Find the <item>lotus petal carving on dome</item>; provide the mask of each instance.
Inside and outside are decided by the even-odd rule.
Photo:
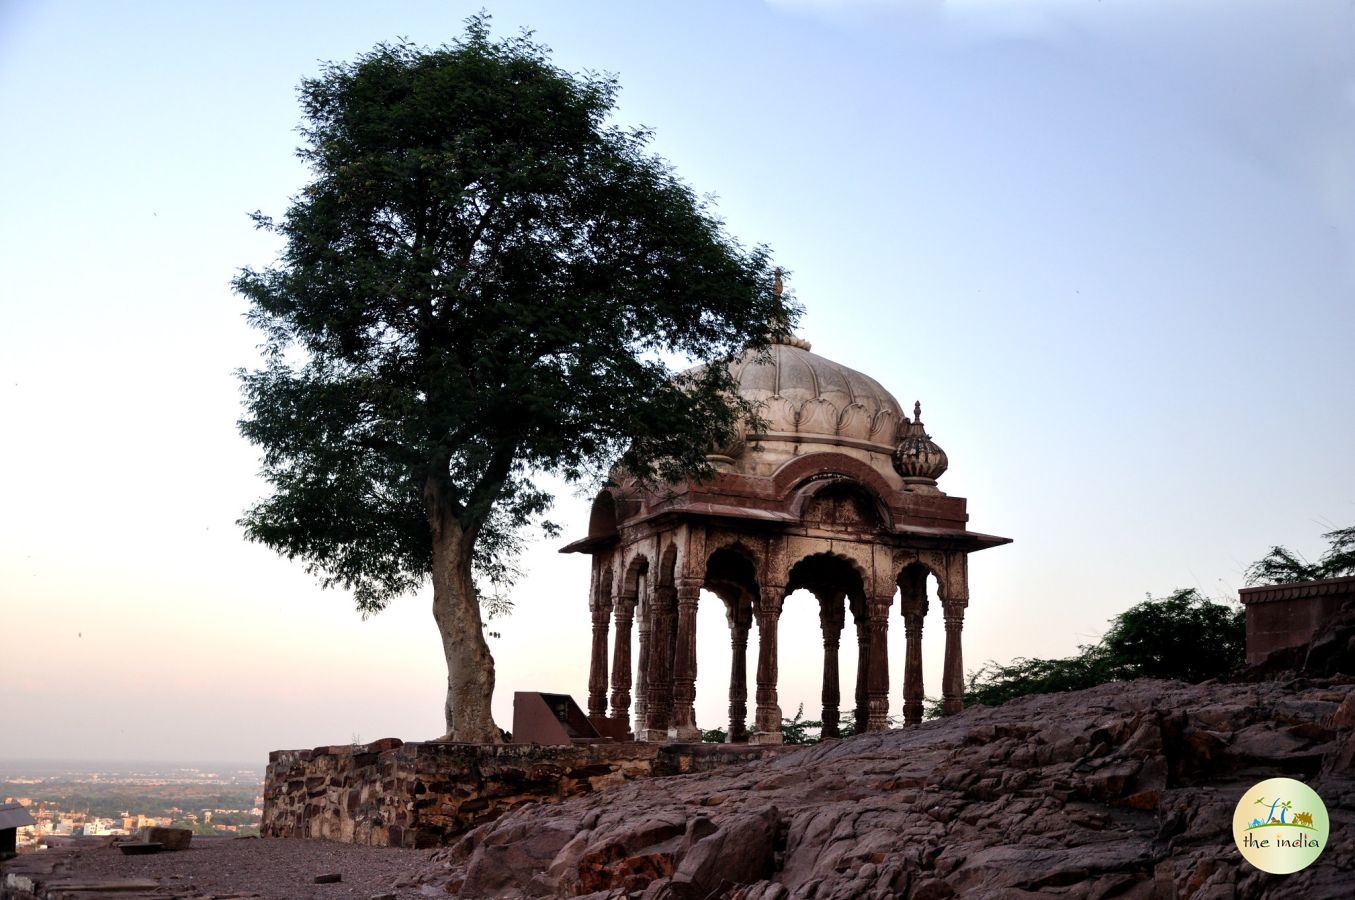
[[[777,432],[794,432],[798,418],[800,405],[780,395],[769,397],[762,402],[761,415],[765,422],[768,431]]]
[[[805,433],[831,435],[836,433],[839,413],[837,407],[829,400],[822,398],[812,398],[805,401],[801,407],[796,422],[798,432]]]
[[[898,440],[898,417],[890,408],[880,408],[871,420],[869,435],[870,439],[880,443],[893,444]]]
[[[862,404],[853,402],[847,405],[839,414],[836,425],[836,434],[841,437],[860,440],[865,440],[869,438],[871,431],[871,418],[869,410]]]

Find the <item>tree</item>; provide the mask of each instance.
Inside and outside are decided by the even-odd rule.
[[[757,412],[738,398],[724,362],[789,327],[797,310],[776,295],[766,248],[744,249],[663,160],[646,152],[649,132],[606,124],[619,88],[612,77],[562,72],[527,34],[495,42],[482,15],[452,44],[431,51],[405,43],[381,44],[351,63],[332,63],[301,85],[303,158],[313,177],[279,222],[256,212],[256,225],[285,239],[280,259],[269,269],[242,269],[233,287],[251,302],[250,322],[265,333],[263,368],[240,372],[246,410],[239,429],[263,450],[263,475],[273,490],[240,520],[247,537],[303,562],[324,584],[350,589],[360,609],[369,613],[429,582],[448,669],[445,740],[497,741],[490,709],[495,674],[478,603],[511,581],[522,526],[540,519],[551,499],[531,478],[548,471],[572,480],[599,476],[612,461],[648,483],[710,474],[705,455]],[[666,360],[698,364],[676,375]]]
[[[1329,547],[1317,563],[1310,563],[1299,554],[1281,545],[1273,546],[1263,558],[1249,566],[1246,572],[1246,582],[1250,585],[1287,583],[1355,575],[1355,525],[1325,533],[1322,537],[1329,542]]]
[[[1165,598],[1147,600],[1117,615],[1101,642],[1116,678],[1125,679],[1145,677],[1181,680],[1194,683],[1227,675],[1244,662],[1246,647],[1244,612],[1240,606],[1212,601],[1192,589],[1178,589]]]
[[[1103,647],[1099,645],[1082,645],[1078,654],[1067,658],[1053,659],[1019,657],[1005,665],[992,661],[969,675],[964,694],[965,705],[997,706],[1022,696],[1086,689],[1113,680],[1115,676]],[[942,715],[940,699],[928,706],[927,714],[930,719]]]
[[[1198,682],[1230,674],[1245,658],[1245,626],[1242,608],[1206,599],[1194,589],[1179,589],[1163,599],[1151,597],[1114,617],[1106,634],[1097,643],[1080,647],[1077,655],[1061,659],[1019,658],[1006,665],[991,662],[970,676],[965,693],[965,704],[998,705],[1021,696],[1084,689],[1112,681],[1148,677]]]

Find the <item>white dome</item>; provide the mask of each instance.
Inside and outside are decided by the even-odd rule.
[[[766,437],[796,440],[796,435],[823,443],[873,444],[892,452],[897,442],[900,424],[907,421],[897,400],[874,379],[809,351],[807,343],[798,341],[772,345],[764,362],[754,353],[747,354],[729,366],[741,396],[759,405],[761,418],[766,422]]]

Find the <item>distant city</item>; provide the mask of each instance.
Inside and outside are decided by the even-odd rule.
[[[26,808],[37,824],[18,829],[18,848],[31,850],[68,837],[134,835],[145,826],[185,827],[200,835],[257,836],[261,819],[263,767],[249,764],[104,761],[61,761],[30,759],[0,759],[0,803],[16,803]]]

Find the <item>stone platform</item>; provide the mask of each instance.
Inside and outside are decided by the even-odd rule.
[[[433,742],[409,742],[389,738],[363,745],[326,746],[307,750],[272,751],[265,780],[262,834],[266,837],[305,837],[366,845],[420,848],[440,846],[469,829],[529,802],[552,802],[640,779],[706,771],[779,755],[792,747],[709,744],[598,743],[568,746],[492,745]]]

